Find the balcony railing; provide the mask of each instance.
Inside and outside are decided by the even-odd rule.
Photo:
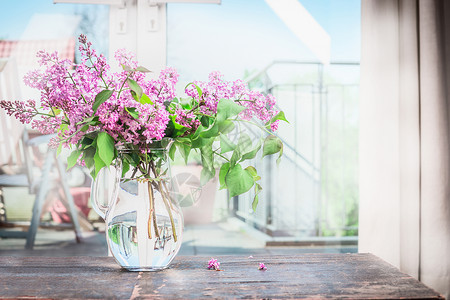
[[[260,204],[254,213],[251,207],[252,193],[232,199],[232,209],[236,216],[273,237],[282,237],[293,240],[302,240],[341,236],[356,237],[358,228],[358,182],[357,178],[358,156],[358,93],[359,63],[351,62],[335,62],[327,66],[313,62],[275,61],[247,81],[249,86],[272,94],[277,98],[279,109],[284,110],[290,125],[281,124],[277,134],[284,143],[284,155],[279,167],[275,162],[276,158],[263,161],[257,157],[253,162],[261,176],[264,189],[260,195]]]

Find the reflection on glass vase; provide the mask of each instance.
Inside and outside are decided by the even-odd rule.
[[[152,149],[153,152],[160,151],[158,160],[152,161],[143,167],[137,168],[131,167],[122,177],[122,160],[118,159],[115,166],[102,169],[93,183],[92,190],[92,198],[93,208],[105,219],[107,240],[109,249],[118,264],[129,271],[157,271],[167,268],[180,249],[183,231],[183,218],[181,210],[177,202],[172,199],[170,191],[170,166],[165,149]],[[121,153],[120,158],[131,153]]]

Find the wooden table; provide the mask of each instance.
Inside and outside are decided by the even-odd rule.
[[[194,256],[180,256],[176,258],[169,269],[159,272],[130,272],[123,270],[110,257],[78,257],[60,258],[38,257],[0,257],[0,298],[91,298],[104,299],[108,298],[131,299],[156,298],[320,298],[328,297],[347,299],[444,299],[439,294],[413,278],[402,273],[394,267],[371,254],[304,254],[293,256],[271,256],[250,258],[239,256],[224,256],[216,257],[221,263],[222,271],[207,270],[206,265],[210,257]],[[265,272],[258,270],[259,262],[264,262],[268,268]]]

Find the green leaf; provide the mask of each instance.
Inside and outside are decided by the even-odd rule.
[[[93,120],[94,120],[95,117],[93,116],[88,118],[87,118],[82,121],[76,123],[76,125],[85,124],[89,123]]]
[[[209,182],[211,179],[215,177],[215,169],[210,169],[203,167],[202,172],[201,170],[200,182],[202,186]]]
[[[217,116],[216,123],[219,123],[231,117],[233,117],[237,115],[244,110],[246,108],[242,106],[232,100],[226,99],[221,99],[218,104],[217,109]]]
[[[61,142],[60,142],[57,149],[56,155],[59,156],[62,150],[63,143]]]
[[[132,108],[125,107],[125,109],[133,118],[137,119],[139,118],[139,114],[136,109],[136,107],[130,107]]]
[[[219,125],[217,121],[211,126],[211,127],[204,131],[200,133],[200,136],[203,138],[211,138],[215,137],[219,135]]]
[[[135,70],[136,71],[144,73],[146,73],[153,72],[151,71],[146,68],[142,66],[138,66]]]
[[[240,153],[246,153],[251,150],[252,146],[252,142],[251,139],[248,134],[244,133],[241,133],[239,137],[238,144],[238,146],[237,144]]]
[[[58,131],[58,132],[63,133],[68,129],[68,124],[62,123],[59,128]]]
[[[219,171],[219,176],[220,190],[224,189],[228,186],[226,186],[225,178],[228,172],[230,167],[230,163],[227,162],[222,165]]]
[[[224,134],[228,134],[230,132],[235,128],[235,124],[231,121],[230,120],[226,120],[224,121],[219,123],[219,132]]]
[[[281,158],[283,154],[283,144],[280,146],[282,146],[281,149],[279,153],[279,155],[276,161],[278,167],[281,161]]]
[[[206,128],[208,128],[210,125],[210,120],[212,120],[212,118],[204,115],[202,117],[201,115],[200,122],[201,120],[201,125],[205,127]]]
[[[176,143],[173,143],[170,148],[169,151],[169,158],[173,161],[174,161],[176,149]]]
[[[258,142],[258,143],[255,148],[248,152],[242,155],[241,162],[248,159],[252,159],[255,158],[256,155],[260,149],[262,145],[262,140],[261,138]]]
[[[128,72],[132,72],[134,70],[132,68],[126,65],[122,64],[121,67],[122,65],[123,70]]]
[[[189,156],[191,149],[192,148],[188,145],[183,143],[177,142],[176,142],[178,149],[185,161],[185,164],[187,164]]]
[[[286,122],[289,123],[289,122],[285,117],[285,115],[283,111],[280,111],[278,114],[273,117],[271,117],[273,118],[264,125],[267,126],[268,126],[278,120],[281,120]]]
[[[95,100],[92,107],[94,112],[96,112],[99,106],[111,97],[114,91],[112,90],[103,90],[96,95]]]
[[[140,97],[140,101],[138,101],[142,104],[149,104],[153,105],[155,103],[144,93],[143,92],[141,99]]]
[[[240,149],[236,148],[233,153],[230,159],[230,162],[232,167],[241,159],[241,155],[239,150]]]
[[[220,134],[219,139],[220,142],[221,154],[226,153],[232,151],[236,148],[236,146],[226,135]]]
[[[53,111],[53,112],[55,116],[59,115],[60,114],[62,110],[54,107],[53,106],[51,110]]]
[[[98,156],[104,163],[107,166],[111,165],[115,155],[115,143],[114,138],[109,135],[108,133],[104,132],[100,132],[97,137],[97,149],[96,156],[98,153]],[[95,156],[94,159],[95,161]],[[97,167],[97,162],[96,165]]]
[[[256,177],[258,176],[256,168],[252,166],[248,166],[248,167],[244,169],[249,172],[250,175],[251,173],[252,177]]]
[[[196,130],[192,136],[191,139],[194,140],[198,138],[200,136],[201,132],[205,130],[205,126],[204,128],[201,124]]]
[[[123,160],[122,163],[122,176],[123,178],[128,171],[129,171],[130,167],[130,165],[128,161],[127,160]]]
[[[206,184],[207,182],[215,176],[214,159],[214,154],[212,149],[212,145],[214,141],[214,139],[209,139],[208,143],[204,146],[200,148],[201,158],[203,168],[200,180],[202,185]]]
[[[87,168],[92,171],[91,174],[91,176],[94,172],[94,158],[96,151],[95,147],[90,147],[83,151],[83,155],[82,159],[83,159]],[[94,178],[95,180],[95,177]]]
[[[80,143],[82,147],[80,147],[84,150],[95,145],[94,141],[96,140],[90,138],[86,136],[84,136],[81,141]]]
[[[169,106],[166,106],[167,110],[170,114],[174,114],[176,111],[178,107],[174,102],[171,102],[167,105]]]
[[[94,178],[97,177],[98,174],[101,169],[106,166],[106,165],[102,158],[100,157],[99,152],[100,151],[96,151],[95,155],[94,156]]]
[[[225,182],[229,191],[231,197],[233,197],[244,193],[248,191],[254,184],[253,176],[247,171],[242,169],[241,165],[237,164],[229,170],[228,174],[225,177]]]
[[[140,163],[140,159],[138,153],[137,155],[136,151],[132,151],[132,153],[130,154],[125,154],[124,156],[131,166],[135,167]]]
[[[192,148],[201,148],[208,144],[210,139],[211,138],[206,138],[198,137],[197,139],[193,140],[192,141],[191,146],[192,144]]]
[[[197,85],[193,83],[190,83],[186,85],[185,90],[186,90],[189,85],[191,85],[195,86],[196,89],[198,93],[199,97],[200,100],[201,98],[203,93],[202,92],[201,88]]]
[[[169,123],[168,121],[166,132],[167,132],[166,136],[170,136],[174,137],[181,136],[188,128],[185,127],[176,122],[176,116],[174,115],[170,115],[169,118]]]
[[[248,166],[248,167],[244,169],[251,174],[255,182],[261,179],[261,178],[257,173],[257,172],[256,168],[252,166]]]
[[[74,167],[77,162],[79,157],[80,157],[81,153],[81,151],[77,149],[71,153],[67,159],[67,170],[72,169],[70,168]]]
[[[142,89],[137,82],[131,79],[127,79],[127,82],[130,89],[135,92],[138,98],[138,100],[140,100],[143,94],[143,90]]]
[[[255,194],[252,204],[253,211],[256,212],[256,210],[259,200],[259,196],[258,196],[262,189],[262,187],[257,183],[255,183]]]
[[[250,138],[246,133],[242,133],[239,137],[238,143],[236,148],[233,153],[230,159],[231,166],[234,166],[238,161],[242,160],[242,153],[246,153],[250,151],[252,146],[252,143]]]
[[[263,150],[263,157],[267,155],[271,155],[277,153],[282,149],[283,145],[280,139],[277,137],[273,135],[268,135],[264,141]]]
[[[216,119],[212,126],[202,132],[201,132],[200,136],[204,138],[210,138],[219,136],[220,133],[226,134],[232,130],[234,129],[234,125],[232,121],[228,120],[218,121],[220,120]]]
[[[200,148],[202,163],[203,166],[208,168],[213,170],[214,156],[212,149],[212,145],[214,141],[215,140],[211,139],[207,142],[209,143],[201,148]]]

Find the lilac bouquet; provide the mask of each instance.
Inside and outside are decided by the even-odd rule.
[[[272,132],[276,130],[280,120],[286,121],[283,112],[276,110],[274,96],[248,90],[244,82],[240,80],[227,83],[219,72],[210,73],[208,82],[195,81],[185,88],[186,97],[177,97],[174,90],[179,76],[174,68],[167,67],[160,72],[158,79],[146,79],[147,69],[138,65],[133,55],[121,49],[114,57],[123,68],[122,72],[112,72],[104,56],[97,54],[85,36],[80,35],[81,63],[75,64],[68,60],[60,60],[56,53],[51,54],[41,51],[36,54],[43,69],[29,72],[24,79],[28,86],[38,89],[41,93],[39,104],[33,100],[21,101],[1,101],[0,106],[16,118],[45,134],[57,133],[56,138],[51,141],[52,147],[58,147],[58,154],[64,146],[73,150],[68,159],[68,169],[78,162],[86,166],[94,179],[102,168],[112,165],[120,155],[124,173],[132,169],[137,170],[144,181],[159,178],[161,161],[166,158],[152,149],[168,147],[169,157],[173,160],[177,149],[186,162],[192,149],[200,153],[203,167],[201,178],[202,184],[214,177],[218,168],[221,188],[227,188],[231,197],[247,192],[253,187],[256,191],[252,207],[256,207],[261,186],[256,182],[260,179],[254,166],[242,167],[242,162],[253,159],[262,147],[262,155],[282,154],[283,144]],[[234,127],[241,122],[250,123],[269,134],[254,145],[250,136]],[[238,133],[237,142],[232,140],[228,134],[233,131]],[[162,189],[161,180],[158,187]]]

